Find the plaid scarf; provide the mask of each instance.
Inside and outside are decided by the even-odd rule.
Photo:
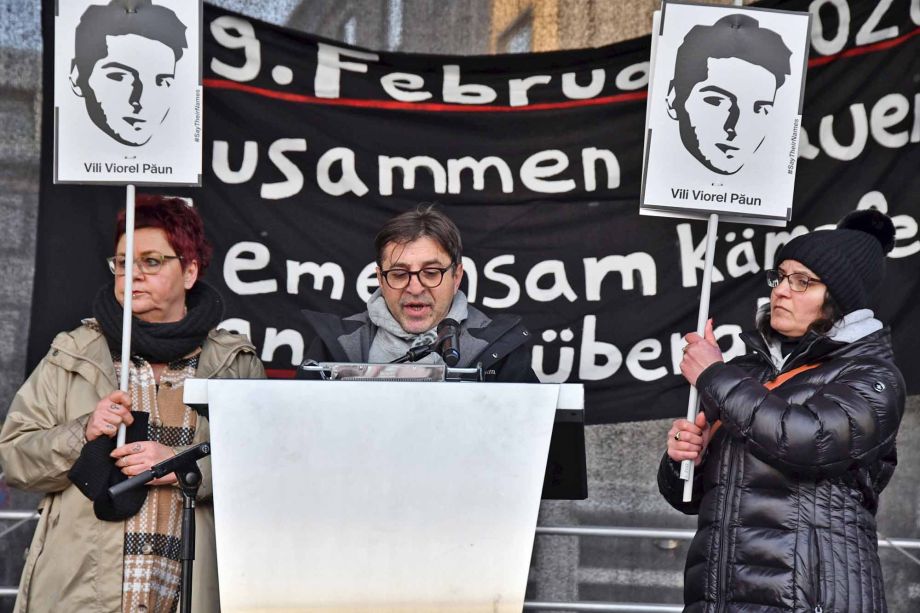
[[[139,512],[125,521],[123,593],[122,612],[172,613],[178,609],[181,572],[180,554],[181,534],[182,494],[177,486],[149,486],[147,497]],[[151,365],[141,358],[134,358],[130,364],[129,376],[133,410],[149,413],[148,439],[170,447],[192,445],[197,423],[197,413],[183,403],[184,379],[195,376],[200,350],[194,355],[171,362],[163,372],[158,386]],[[115,362],[116,374],[120,374],[121,363]]]

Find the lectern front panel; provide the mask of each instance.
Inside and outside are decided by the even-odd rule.
[[[522,607],[546,461],[559,387],[551,385],[453,383],[273,381],[209,381],[208,390],[221,601],[224,613],[287,612],[520,612]]]

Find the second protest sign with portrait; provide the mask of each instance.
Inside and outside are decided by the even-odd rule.
[[[790,218],[801,120],[810,18],[808,14],[760,9],[721,7],[665,2],[656,23],[653,46],[653,68],[649,93],[646,138],[646,161],[642,187],[641,212],[647,214],[704,219],[709,213],[718,213],[723,220],[781,226]]]

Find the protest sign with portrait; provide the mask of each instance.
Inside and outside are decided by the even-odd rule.
[[[718,212],[723,220],[783,226],[790,218],[801,120],[810,18],[809,14],[761,9],[710,6],[665,2],[654,35],[654,67],[648,103],[646,159],[642,189],[641,211],[646,214],[699,218]]]
[[[54,95],[55,145],[54,178],[58,183],[96,183],[201,185],[201,120],[202,108],[200,24],[201,4],[186,0],[99,0],[58,2],[55,20]]]

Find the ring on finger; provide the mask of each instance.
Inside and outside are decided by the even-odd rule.
[[[105,428],[108,430],[114,430],[115,428],[115,426],[114,425],[110,423],[106,423]]]
[[[675,441],[680,441],[681,439],[680,440],[681,431],[679,431],[675,433],[674,437],[673,437]]]

